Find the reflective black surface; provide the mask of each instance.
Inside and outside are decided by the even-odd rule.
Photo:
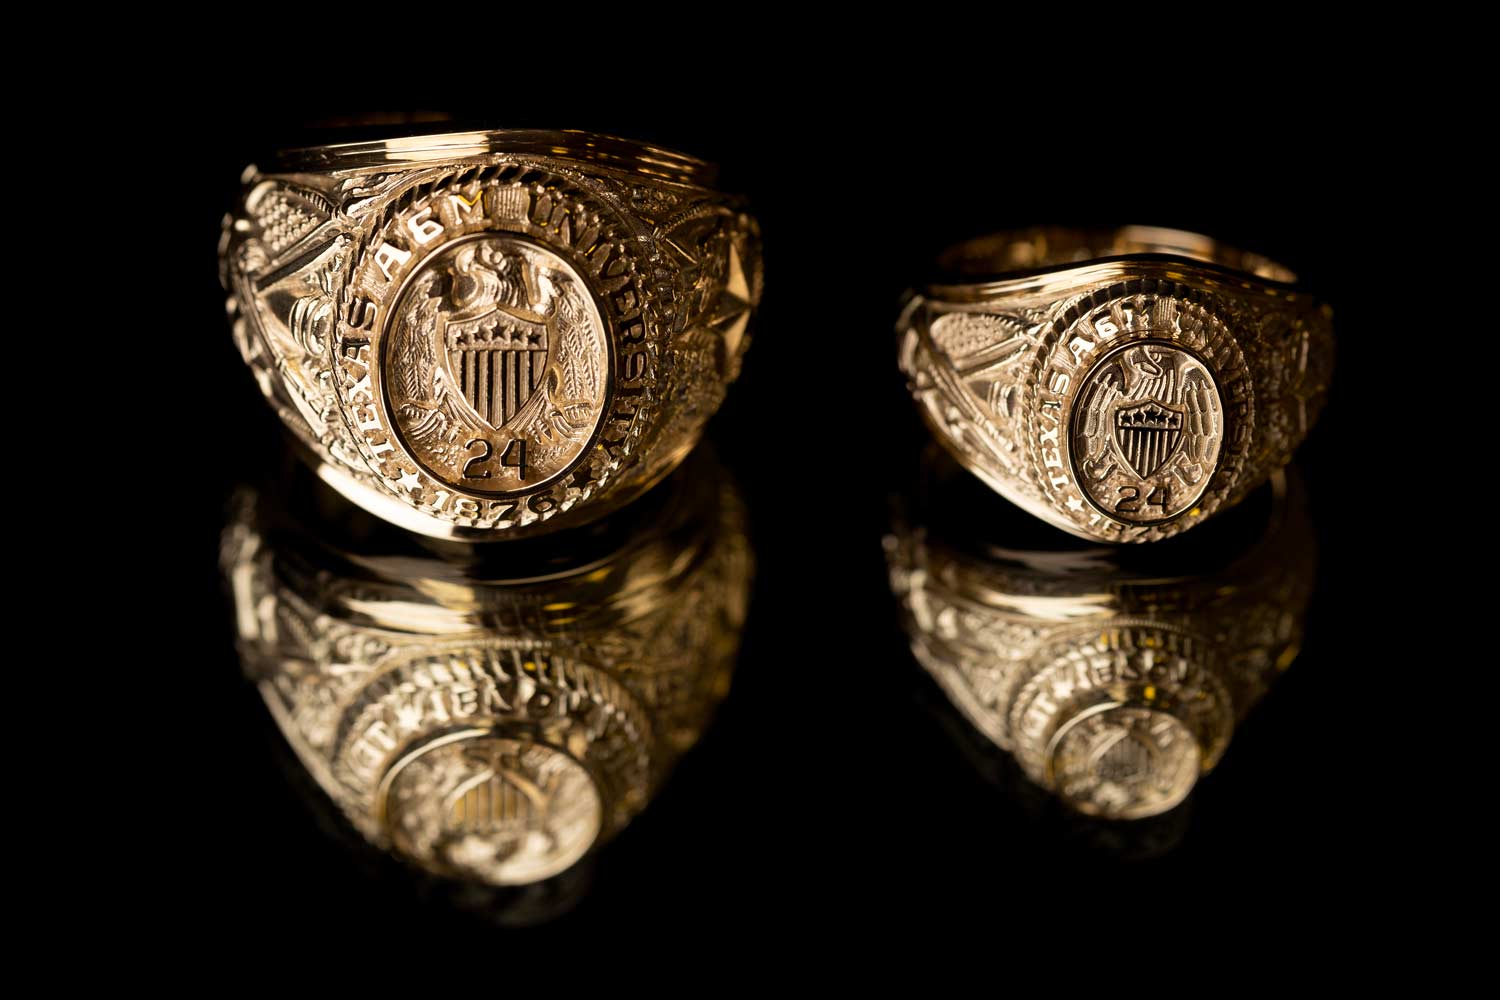
[[[1355,118],[1328,117],[1218,129],[1168,144],[1172,156],[1097,158],[1100,132],[1068,137],[1065,152],[948,142],[961,122],[885,132],[873,109],[850,111],[860,128],[832,127],[816,108],[787,117],[601,114],[582,104],[506,115],[502,125],[578,127],[639,137],[722,161],[724,183],[749,193],[766,235],[767,292],[742,377],[708,433],[745,492],[757,572],[735,685],[713,724],[647,810],[564,886],[545,887],[524,907],[419,877],[364,846],[296,775],[258,698],[241,677],[215,558],[224,498],[279,459],[286,441],[232,348],[212,256],[219,225],[247,157],[280,139],[307,108],[235,105],[230,128],[207,134],[175,223],[184,307],[169,324],[193,349],[165,361],[197,419],[183,453],[206,458],[192,472],[196,499],[170,510],[170,550],[184,561],[168,589],[150,583],[137,620],[175,652],[152,694],[160,747],[175,793],[151,809],[151,868],[203,932],[317,942],[316,948],[491,940],[497,929],[559,947],[648,923],[659,940],[774,933],[804,936],[837,926],[1033,925],[1117,911],[1116,900],[1185,917],[1315,887],[1319,897],[1349,899],[1369,892],[1388,816],[1402,801],[1389,762],[1407,743],[1368,711],[1373,678],[1389,669],[1388,618],[1357,598],[1382,571],[1368,532],[1390,527],[1360,487],[1371,448],[1361,433],[1367,381],[1395,336],[1358,246],[1370,244],[1372,221],[1345,187],[1365,134]],[[1148,223],[1200,231],[1286,262],[1335,307],[1340,351],[1329,408],[1299,454],[1319,539],[1319,570],[1302,656],[1236,732],[1230,753],[1145,850],[1077,833],[989,747],[966,745],[937,688],[909,657],[880,550],[891,493],[903,490],[925,438],[895,367],[897,297],[947,243],[999,227],[1042,223]]]

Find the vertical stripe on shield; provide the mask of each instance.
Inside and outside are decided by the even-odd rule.
[[[458,379],[461,392],[477,414],[497,428],[515,416],[530,399],[545,374],[547,351],[506,349],[490,350],[461,349],[450,353],[451,366]]]
[[[505,364],[506,372],[506,409],[508,414],[513,414],[519,410],[522,401],[520,397],[520,387],[518,379],[518,357],[521,352],[509,350],[506,354]]]
[[[476,387],[472,402],[477,412],[483,415],[487,415],[490,405],[492,396],[492,385],[490,369],[487,357],[483,354],[476,354]]]
[[[491,369],[494,383],[499,387],[499,391],[492,393],[488,412],[482,411],[490,423],[498,427],[505,421],[508,386],[505,370],[504,352],[495,351],[487,354],[486,363]]]
[[[1138,476],[1147,477],[1155,473],[1171,456],[1181,436],[1180,429],[1169,427],[1158,428],[1150,427],[1125,427],[1118,430],[1117,439],[1126,462]]]

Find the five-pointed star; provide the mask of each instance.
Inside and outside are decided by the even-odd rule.
[[[730,241],[726,279],[708,310],[705,319],[706,325],[719,331],[725,346],[725,356],[731,358],[736,356],[749,321],[752,308],[748,279],[737,245]]]
[[[738,245],[730,238],[725,279],[717,290],[712,301],[706,307],[701,320],[703,326],[718,332],[724,342],[726,359],[735,357],[741,345],[752,310],[749,280]],[[701,262],[680,243],[669,239],[666,243],[690,266],[701,266]]]

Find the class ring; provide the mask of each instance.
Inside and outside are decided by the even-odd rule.
[[[938,279],[909,295],[898,322],[901,367],[927,426],[960,463],[1011,502],[1063,531],[1099,542],[1149,542],[1179,534],[1234,505],[1286,463],[1314,423],[1325,400],[1334,351],[1330,309],[1304,291],[1286,267],[1195,234],[1149,226],[1112,230],[1036,229],[990,235],[952,247],[939,259]]]
[[[669,473],[690,451],[739,370],[762,280],[758,227],[739,199],[714,190],[715,168],[691,157],[629,141],[575,132],[486,131],[315,147],[278,153],[267,167],[246,169],[241,200],[226,220],[219,253],[235,341],[262,391],[326,483],[367,511],[424,535],[473,541],[528,536],[591,520],[627,504]]]
[[[753,566],[741,496],[708,449],[701,449],[649,498],[574,535],[571,546],[429,547],[398,531],[381,532],[365,512],[334,502],[296,475],[280,475],[271,486],[237,492],[221,542],[221,568],[233,598],[241,664],[294,755],[297,781],[310,777],[363,840],[429,873],[470,883],[513,886],[544,881],[576,867],[645,809],[681,758],[697,743],[729,689],[749,598]]]

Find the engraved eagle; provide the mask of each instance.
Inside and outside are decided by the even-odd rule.
[[[526,263],[519,255],[509,253],[486,242],[466,246],[459,250],[453,259],[453,275],[450,295],[454,320],[462,320],[491,311],[496,308],[534,318],[529,309],[531,298],[526,271]]]
[[[1095,466],[1121,460],[1143,479],[1159,471],[1181,455],[1189,464],[1202,465],[1210,461],[1223,428],[1218,392],[1200,362],[1183,352],[1140,345],[1114,355],[1090,380],[1080,400],[1081,432],[1075,435],[1080,461]]]
[[[608,385],[608,343],[590,292],[582,280],[542,252],[497,236],[465,243],[437,255],[417,273],[399,301],[384,366],[392,405],[407,440],[433,464],[457,469],[473,458],[476,439],[502,451],[509,440],[524,439],[528,465],[540,467],[555,462],[592,432]]]

